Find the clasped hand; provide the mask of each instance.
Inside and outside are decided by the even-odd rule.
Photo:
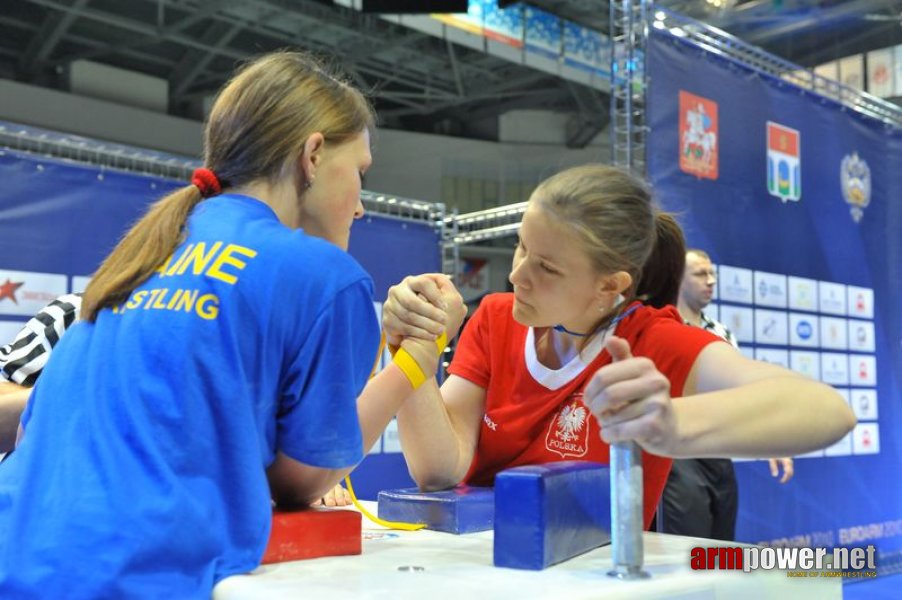
[[[425,274],[416,276],[408,276],[397,285],[390,288],[387,299],[383,307],[383,327],[388,345],[404,348],[414,359],[425,373],[435,373],[440,359],[435,341],[445,331],[449,341],[457,335],[467,311],[462,297],[447,276],[440,274]]]

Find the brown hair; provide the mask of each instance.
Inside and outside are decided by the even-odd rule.
[[[577,238],[592,260],[599,273],[628,272],[634,282],[624,294],[628,303],[637,298],[652,306],[659,307],[676,302],[685,263],[685,245],[682,232],[674,217],[655,208],[650,189],[644,181],[619,168],[600,164],[581,166],[565,170],[542,182],[535,191],[533,199],[539,206],[575,231]],[[609,314],[598,326],[602,326],[614,316]]]
[[[274,183],[286,175],[302,152],[306,138],[319,131],[328,142],[340,144],[373,127],[376,117],[370,104],[362,94],[308,54],[283,51],[265,55],[244,65],[219,93],[206,124],[204,139],[204,165],[215,173],[224,188],[244,185],[262,179]],[[186,219],[202,198],[197,186],[188,185],[157,201],[141,219],[129,230],[96,272],[83,295],[82,318],[94,322],[100,309],[121,303],[169,257],[184,238]]]

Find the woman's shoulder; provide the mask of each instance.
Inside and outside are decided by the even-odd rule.
[[[630,324],[634,326],[662,322],[675,321],[682,324],[682,320],[676,307],[669,305],[659,308],[654,307],[644,304],[640,301],[636,300],[623,310],[621,319],[624,324]]]
[[[686,325],[676,307],[671,305],[660,308],[653,307],[637,303],[628,316],[623,319],[622,324],[618,329],[618,335],[629,338],[641,338],[649,336],[657,337],[662,336],[673,336],[681,338],[685,336],[693,336],[698,333],[706,334],[703,330]]]
[[[343,293],[372,301],[373,291],[372,279],[356,259],[347,252],[330,242],[307,234],[299,230],[292,230],[275,223],[256,232],[248,241],[248,248],[253,254],[242,254],[241,259],[246,265],[242,270],[241,282],[245,293],[278,299],[280,303],[297,303],[319,312],[315,307],[324,307],[330,304]]]
[[[290,230],[283,228],[278,232],[274,232],[264,245],[269,256],[267,257],[284,276],[302,278],[310,280],[329,280],[352,281],[360,279],[369,279],[369,275],[352,255],[329,241],[307,234],[301,230]]]
[[[646,348],[650,351],[658,352],[662,349],[672,349],[679,352],[688,351],[697,351],[707,343],[720,340],[716,336],[700,328],[686,325],[676,307],[669,305],[662,308],[656,308],[640,304],[623,322],[622,326],[618,327],[617,334],[630,342],[634,349]]]

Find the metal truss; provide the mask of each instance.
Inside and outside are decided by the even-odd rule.
[[[611,117],[611,154],[613,163],[644,176],[646,163],[645,156],[647,127],[645,121],[645,97],[647,86],[645,63],[645,51],[648,35],[648,18],[651,0],[611,0],[610,5],[610,35],[613,46],[612,50],[610,111]]]

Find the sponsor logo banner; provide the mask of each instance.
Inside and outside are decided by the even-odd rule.
[[[798,373],[816,380],[820,380],[820,353],[804,351],[796,351],[794,350],[790,352],[790,368]]]
[[[878,412],[877,391],[874,389],[853,389],[850,393],[850,399],[851,405],[856,416],[860,420],[878,420]]]
[[[818,308],[818,283],[816,280],[791,276],[788,278],[789,296],[789,308],[799,310],[815,312]]]
[[[787,307],[787,279],[786,275],[756,271],[754,272],[754,285],[755,303],[764,306],[783,308]]]
[[[819,300],[820,312],[824,313],[840,315],[846,315],[847,311],[846,301],[847,299],[845,286],[842,284],[820,281],[819,284]]]
[[[787,329],[787,314],[783,312],[770,310],[756,309],[755,314],[755,341],[758,343],[786,346],[788,340]]]
[[[790,345],[794,346],[815,347],[819,347],[819,322],[818,317],[800,313],[790,313],[789,318],[789,327]]]
[[[718,296],[719,300],[746,304],[751,304],[753,297],[753,272],[749,269],[721,265],[719,268],[718,289]]]
[[[852,447],[854,454],[879,454],[880,450],[879,427],[877,423],[858,423],[855,427],[852,433],[853,442]]]
[[[874,314],[874,296],[873,289],[851,286],[847,286],[848,300],[848,311],[850,315],[862,318],[873,318]]]
[[[754,342],[755,338],[754,319],[754,314],[753,309],[745,307],[740,307],[728,305],[721,305],[720,312],[721,321],[734,335],[738,342]]]
[[[823,353],[821,356],[821,378],[823,382],[833,385],[849,385],[848,360],[846,354],[832,353]]]
[[[873,322],[868,321],[848,320],[848,341],[849,349],[861,352],[875,352],[875,331]]]
[[[825,316],[820,318],[820,328],[821,346],[825,348],[839,350],[844,350],[848,349],[848,343],[847,336],[848,326],[845,319]]]
[[[66,275],[6,270],[0,270],[0,314],[28,316],[33,316],[53,300],[64,294],[68,291],[68,279]]]
[[[872,355],[853,355],[849,355],[849,371],[851,384],[857,386],[875,386],[877,381],[876,366],[876,358]]]

